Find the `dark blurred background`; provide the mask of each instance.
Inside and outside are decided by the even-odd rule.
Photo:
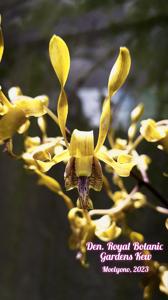
[[[127,46],[130,50],[132,61],[131,71],[126,83],[113,100],[114,105],[113,126],[121,137],[126,137],[129,121],[129,113],[137,103],[143,102],[145,106],[144,118],[154,118],[158,120],[167,118],[168,108],[168,61],[167,57],[168,47],[168,0],[139,0],[135,1],[111,0],[28,0],[0,0],[0,7],[5,43],[5,50],[0,69],[0,82],[5,92],[12,86],[20,86],[25,94],[32,96],[47,94],[50,98],[50,106],[55,112],[59,85],[49,60],[48,51],[48,43],[53,33],[61,36],[67,42],[71,55],[71,69],[66,88],[69,99],[69,107],[68,126],[72,131],[75,127],[82,130],[94,129],[97,135],[103,96],[106,90],[109,73],[117,55],[120,46]],[[67,216],[67,210],[62,199],[46,189],[37,185],[37,177],[24,170],[22,162],[14,161],[3,152],[1,145],[0,159],[0,300],[35,300],[88,299],[109,299],[122,300],[129,299],[142,299],[142,289],[140,285],[141,275],[128,276],[124,275],[118,276],[101,274],[98,256],[89,255],[90,269],[83,269],[75,258],[75,252],[68,250],[68,239],[70,232]],[[165,217],[145,208],[129,214],[128,223],[136,231],[142,232],[145,236],[147,242],[162,242],[166,245]],[[161,175],[167,171],[168,161],[167,156],[153,145],[144,142],[139,148],[141,153],[150,154],[154,162],[149,171],[152,184],[166,197],[167,179]],[[95,207],[109,207],[110,203],[103,190],[101,193],[92,192],[92,197]],[[60,164],[52,169],[50,173],[63,184],[64,165]],[[48,134],[52,136],[60,134],[58,129],[52,121],[48,119]],[[158,199],[144,189],[143,190],[148,196],[150,202],[160,205]],[[163,261],[167,260],[166,251],[154,255],[154,258]],[[162,294],[156,291],[153,299],[158,300],[167,298]],[[126,184],[130,190],[135,182],[126,178]],[[31,134],[38,134],[35,121],[31,128]],[[73,191],[68,193],[75,200],[78,194]],[[21,140],[14,147],[19,151]],[[118,241],[123,242],[121,237]]]

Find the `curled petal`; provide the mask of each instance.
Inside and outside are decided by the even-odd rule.
[[[117,175],[124,177],[128,177],[130,174],[131,169],[132,169],[135,164],[135,163],[132,158],[132,156],[124,154],[120,154],[118,157],[117,161],[116,161],[110,157],[107,153],[99,151],[96,155],[98,159],[102,160],[104,162],[108,165],[112,167]]]
[[[17,87],[11,87],[8,91],[8,95],[11,102],[14,103],[15,99],[17,99],[17,97],[23,95],[22,91],[20,87],[16,86]]]
[[[49,54],[51,62],[51,63],[58,78],[60,83],[61,87],[64,87],[65,84],[67,79],[70,67],[70,57],[68,48],[65,42],[59,36],[53,35],[50,41],[49,46]]]
[[[165,126],[158,126],[156,122],[155,121],[151,119],[148,119],[143,121],[142,120],[141,125],[140,132],[143,137],[149,142],[156,142],[160,140],[166,136]]]
[[[121,233],[121,228],[117,226],[115,222],[111,222],[111,218],[107,215],[104,216],[97,220],[92,221],[96,224],[95,234],[99,239],[106,242],[114,239],[118,237]]]
[[[0,62],[1,62],[4,50],[4,42],[2,30],[1,25],[1,14],[0,16]]]
[[[70,158],[69,151],[67,150],[63,150],[62,152],[58,154],[53,157],[53,160],[55,163],[56,164],[60,162],[68,160]]]
[[[57,144],[57,140],[55,138],[54,140],[40,145],[35,148],[32,153],[32,157],[35,159],[40,160],[45,160],[51,158],[51,157],[54,153],[54,150]]]
[[[92,166],[94,150],[94,146],[93,131],[80,131],[76,129],[75,129],[72,134],[69,149],[70,156],[75,157],[75,169],[77,177],[82,176],[90,176],[92,171]]]
[[[124,83],[128,75],[130,68],[131,64],[131,60],[129,50],[125,47],[121,47],[120,50],[118,57],[110,73],[108,84],[108,94],[111,99],[111,97],[112,95],[117,92],[117,91]]]
[[[40,172],[44,172],[44,173],[48,171],[55,165],[60,162],[69,158],[69,154],[68,150],[65,150],[63,151],[59,154],[54,156],[50,161],[43,161],[36,159],[35,160],[36,163],[38,168],[42,171]]]
[[[39,96],[35,98],[33,98],[26,96],[23,95],[19,96],[15,99],[14,104],[23,111],[26,117],[34,116],[35,117],[39,117],[47,113],[45,107],[48,102],[48,97],[46,96]]]
[[[93,156],[94,152],[94,142],[93,131],[80,131],[76,129],[75,129],[72,134],[69,149],[70,155],[75,157],[80,158],[84,156]]]
[[[40,137],[36,136],[36,137],[27,136],[24,141],[24,144],[26,151],[32,152],[34,148],[35,149],[38,145],[39,146],[41,142]]]

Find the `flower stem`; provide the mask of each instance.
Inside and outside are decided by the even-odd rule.
[[[47,107],[45,107],[45,108],[47,112],[47,113],[55,123],[59,126],[59,121],[57,116]],[[65,128],[67,133],[69,134],[67,135],[71,135],[71,132],[70,131],[67,127]]]
[[[130,147],[129,146],[128,152],[129,154],[132,150],[136,149],[136,147],[140,144],[143,139],[143,136],[141,135],[140,134],[137,138]]]

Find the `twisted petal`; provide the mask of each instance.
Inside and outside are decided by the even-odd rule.
[[[67,146],[68,148],[68,142],[66,136],[66,129],[65,131],[67,117],[68,113],[68,103],[66,94],[64,90],[64,88],[68,75],[70,67],[70,57],[68,48],[66,44],[59,36],[53,35],[53,36],[50,41],[49,46],[49,52],[51,63],[57,76],[61,86],[61,90],[58,101],[57,108],[58,119],[61,132],[65,140]]]
[[[118,57],[110,73],[108,84],[108,94],[111,99],[111,97],[112,95],[117,92],[117,91],[124,83],[128,75],[130,68],[131,64],[131,60],[129,50],[125,47],[121,47],[120,50]]]
[[[0,62],[1,62],[4,50],[4,42],[2,30],[1,25],[1,14],[0,16]]]
[[[101,115],[99,129],[99,134],[97,144],[94,152],[98,152],[103,144],[106,138],[109,129],[111,113],[110,108],[110,101],[113,94],[117,92],[118,89],[122,86],[126,79],[130,70],[131,62],[129,51],[127,48],[123,47],[121,49],[120,47],[120,52],[118,57],[111,71],[108,82],[108,96],[105,100],[103,104],[102,114]]]
[[[117,161],[116,161],[109,156],[108,153],[100,151],[97,153],[96,154],[97,158],[101,160],[113,168],[117,175],[124,177],[128,177],[130,174],[131,169],[132,169],[135,164],[134,160],[133,160],[132,156],[125,154],[120,154],[117,159]]]
[[[60,94],[59,97],[57,107],[57,112],[59,125],[60,129],[65,141],[67,147],[68,149],[68,143],[66,135],[66,124],[68,113],[68,102],[66,94],[64,90],[62,89]]]
[[[110,97],[109,97],[105,99],[103,105],[101,117],[100,119],[99,132],[97,144],[95,149],[95,153],[98,152],[103,145],[107,135],[110,123],[111,112],[110,109]]]
[[[53,35],[50,41],[49,46],[49,54],[51,63],[58,78],[61,86],[61,88],[63,88],[66,82],[68,75],[70,67],[70,57],[68,48],[65,42],[59,36]]]

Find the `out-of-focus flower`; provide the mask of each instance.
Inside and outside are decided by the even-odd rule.
[[[17,92],[20,91],[18,87],[14,87],[12,92],[11,94],[11,90],[9,94],[10,96],[11,102],[7,99],[1,89],[0,92],[0,113],[2,117],[0,119],[0,141],[4,141],[11,138],[16,132],[21,133],[21,134],[27,130],[30,124],[29,120],[27,119],[30,117],[38,117],[42,116],[46,113],[46,109],[45,109],[48,104],[48,97],[44,95],[33,98],[27,96],[21,95],[16,95]]]
[[[130,206],[137,208],[139,208],[145,205],[146,203],[146,199],[145,195],[139,192],[135,192],[131,197],[132,201],[130,202],[129,207],[132,207]],[[113,200],[115,204],[116,205],[117,205],[122,202],[127,198],[128,194],[126,191],[116,191],[113,195]]]
[[[166,137],[166,127],[163,125],[158,125],[155,121],[151,119],[146,119],[148,120],[143,120],[141,123],[140,132],[143,137],[149,142],[155,142],[159,141],[164,138]]]
[[[160,140],[159,139],[159,144],[158,148],[167,152],[168,152],[168,125],[167,123],[167,128],[165,130],[165,134],[166,134],[164,138]]]
[[[32,116],[36,117],[40,117],[47,113],[46,112],[45,108],[48,104],[48,97],[44,95],[33,98],[23,95],[19,87],[14,87],[9,90],[9,97],[11,101],[9,101],[2,91],[0,86],[0,144],[9,139],[17,132],[21,134],[27,130],[30,124],[28,118]],[[1,61],[4,49],[4,43],[2,31],[1,26],[1,15],[0,17],[0,61]]]
[[[68,217],[70,224],[72,232],[72,233],[69,239],[69,245],[71,249],[79,251],[78,252],[77,257],[80,261],[83,266],[87,266],[86,261],[86,244],[87,242],[92,240],[94,235],[95,229],[95,225],[89,216],[86,210],[82,210],[78,208],[73,208],[68,212]]]
[[[140,103],[132,110],[131,115],[131,123],[137,123],[143,114],[144,112],[144,107],[143,103]]]
[[[86,261],[86,243],[90,241],[94,238],[94,235],[98,237],[100,240],[104,241],[108,241],[116,239],[121,233],[121,228],[117,226],[115,222],[113,221],[112,220],[110,216],[106,215],[95,220],[92,220],[89,215],[87,211],[75,207],[70,210],[68,214],[68,218],[70,222],[72,233],[69,240],[70,248],[79,251],[78,253],[78,257],[83,265],[85,265]]]
[[[64,88],[68,76],[70,65],[70,60],[69,51],[64,41],[59,37],[54,35],[50,40],[49,49],[50,58],[52,65],[59,80],[61,88],[57,106],[57,111],[60,130],[64,138],[67,149],[63,151],[59,155],[55,155],[51,161],[45,162],[37,160],[37,162],[42,171],[46,172],[54,165],[59,162],[67,159],[68,163],[65,172],[65,185],[67,190],[77,187],[82,208],[87,208],[89,196],[89,188],[92,188],[98,191],[102,188],[102,172],[99,160],[101,160],[112,167],[119,176],[129,176],[130,171],[134,165],[134,163],[131,156],[122,152],[114,159],[102,148],[109,129],[111,109],[110,108],[110,102],[111,98],[123,84],[125,81],[129,72],[131,61],[129,52],[127,48],[120,48],[120,52],[116,62],[113,67],[110,74],[108,84],[108,95],[104,102],[100,121],[98,141],[97,142],[96,147],[94,147],[94,140],[93,131],[80,131],[76,129],[73,131],[70,142],[68,142],[66,134],[66,123],[68,112],[68,103],[66,94]]]
[[[112,240],[116,239],[121,233],[122,232],[121,228],[117,226],[115,221],[112,221],[111,217],[108,215],[104,215],[104,216],[96,220],[93,220],[93,221],[96,226],[95,231],[95,235],[101,240],[106,242]]]
[[[159,287],[160,291],[166,294],[167,296],[168,294],[168,268],[165,266],[160,266],[159,269],[159,274],[160,282]]]

